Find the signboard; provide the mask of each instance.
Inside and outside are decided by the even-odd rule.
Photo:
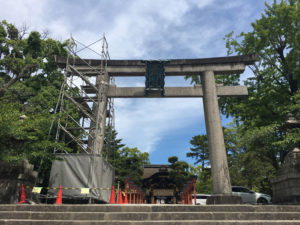
[[[81,194],[89,194],[89,190],[91,189],[87,188],[81,188]]]
[[[145,94],[148,95],[149,93],[156,92],[160,92],[162,97],[163,95],[164,97],[164,90],[165,80],[164,82],[165,76],[165,70],[164,68],[165,64],[169,62],[168,60],[144,60],[146,61],[141,61],[146,64],[146,75],[145,90]]]
[[[42,189],[42,187],[33,187],[32,192],[35,193],[40,194]]]
[[[153,196],[174,196],[174,190],[172,189],[154,189],[153,192]]]

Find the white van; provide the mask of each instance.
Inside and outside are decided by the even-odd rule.
[[[212,196],[208,194],[196,194],[196,205],[206,205],[206,201],[209,196]],[[195,205],[194,199],[194,195],[192,195],[193,201],[192,199],[192,204]]]

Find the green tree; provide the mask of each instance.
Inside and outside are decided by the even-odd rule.
[[[209,163],[208,141],[207,136],[208,135],[196,135],[198,136],[194,136],[190,142],[190,144],[194,147],[190,148],[190,152],[189,152],[185,155],[188,157],[195,158],[195,160],[196,160],[194,164],[202,163],[201,164],[203,169],[204,167],[205,169],[205,165]]]
[[[122,139],[117,139],[117,134],[116,130],[110,127],[106,127],[106,130],[104,140],[104,147],[102,153],[103,157],[113,166],[115,166],[116,158],[117,160],[120,156],[120,151],[125,145],[121,143],[122,141]]]
[[[13,25],[3,21],[0,24],[0,128],[1,126],[0,137],[1,142],[0,151],[0,159],[7,161],[15,161],[27,159],[37,167],[38,167],[42,158],[50,162],[53,157],[53,148],[58,148],[68,150],[67,146],[62,143],[54,143],[54,133],[49,133],[49,129],[53,118],[51,113],[55,107],[64,76],[60,71],[55,62],[54,55],[67,55],[65,48],[67,43],[61,43],[50,38],[41,38],[41,36],[37,31],[30,32],[27,37]],[[51,163],[45,163],[45,165],[51,165]]]
[[[185,183],[186,185],[187,181],[191,178],[191,175],[189,171],[189,166],[187,162],[183,161],[178,161],[178,157],[177,156],[173,156],[168,158],[168,162],[171,163],[170,167],[169,178],[175,183],[178,190],[182,190],[181,189]]]
[[[103,157],[107,159],[107,160],[115,169],[116,182],[120,182],[121,186],[124,186],[124,178],[129,177],[133,182],[141,187],[142,181],[143,171],[144,173],[143,166],[145,164],[150,164],[149,153],[145,152],[142,152],[136,148],[123,147],[126,145],[122,144],[122,139],[118,139],[116,130],[110,127],[106,127],[106,131],[104,141],[104,147],[102,153]]]
[[[300,32],[300,8],[299,1],[294,0],[277,2],[276,1],[271,5],[266,4],[266,8],[265,12],[260,19],[251,24],[253,29],[251,32],[241,34],[234,38],[232,32],[226,36],[226,44],[229,54],[248,54],[253,53],[257,54],[258,59],[255,65],[250,67],[253,72],[254,76],[247,79],[245,83],[248,87],[249,93],[249,97],[244,99],[227,101],[224,111],[229,115],[240,121],[243,129],[239,129],[247,139],[247,151],[262,151],[265,159],[277,170],[287,154],[292,148],[300,143],[300,129],[294,129],[287,132],[281,128],[285,121],[288,113],[292,113],[299,119],[299,93],[300,71],[299,67],[300,57],[300,47],[299,42]]]
[[[116,180],[121,182],[121,186],[124,186],[124,178],[129,177],[131,181],[140,186],[142,185],[143,167],[144,164],[150,164],[149,157],[149,153],[140,151],[136,148],[132,148],[126,147],[118,150],[115,158],[113,164],[115,168],[115,170]]]
[[[244,132],[238,129],[244,129],[240,126],[234,126],[234,123],[230,123],[229,126],[224,129],[224,133],[226,149],[228,153],[228,160],[232,185],[241,186],[245,186],[252,189],[266,193],[272,193],[270,180],[274,177],[275,170],[270,162],[266,156],[266,151],[257,151],[257,149],[253,149],[249,148],[249,137],[245,136]]]

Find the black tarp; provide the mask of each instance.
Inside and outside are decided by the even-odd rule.
[[[50,175],[49,184],[48,196],[56,196],[58,192],[58,189],[53,189],[53,187],[58,188],[61,184],[62,188],[63,198],[89,198],[104,202],[109,202],[109,200],[114,179],[114,170],[112,166],[107,162],[103,159],[101,155],[83,154],[57,154],[58,160],[53,161]]]

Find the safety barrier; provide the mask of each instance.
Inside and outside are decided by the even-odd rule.
[[[132,182],[128,176],[126,179],[125,177],[125,197],[128,198],[128,194],[129,196],[128,204],[144,204],[145,202],[145,198],[146,196],[144,192],[141,188],[136,185],[135,185],[133,181]],[[129,190],[129,194],[127,192],[127,190]]]
[[[24,189],[24,184],[21,185],[20,201],[17,203],[20,204],[28,203],[26,197],[25,188],[30,189],[28,188],[32,188],[29,186],[25,186],[25,187]],[[55,204],[62,204],[62,186],[60,186],[59,189]],[[41,187],[34,187],[32,192],[36,193],[40,193],[40,190],[43,188]],[[34,188],[38,188],[37,190]]]
[[[40,194],[42,190],[43,189],[50,190],[50,189],[54,190],[58,189],[58,193],[56,199],[55,204],[62,204],[62,194],[63,190],[81,190],[81,192],[80,193],[84,195],[89,194],[91,190],[111,190],[111,194],[109,203],[112,204],[143,204],[145,201],[145,193],[136,185],[128,178],[126,178],[125,181],[125,190],[123,193],[120,187],[117,194],[115,191],[114,185],[112,188],[104,187],[94,187],[90,188],[74,187],[42,187],[34,186],[36,187],[30,186],[24,186],[22,183],[21,189],[20,200],[19,204],[26,203],[25,189],[32,189],[32,193]],[[116,194],[118,198],[117,202],[116,200]],[[124,199],[123,201],[123,197],[124,195]]]
[[[84,194],[89,194],[85,192],[89,192],[91,190],[111,190],[111,188],[105,187],[94,187],[90,188],[76,187],[62,187],[63,190],[81,190],[81,193]],[[28,189],[32,189],[32,192],[35,193],[40,193],[43,188],[48,190],[52,189],[53,190],[59,189],[61,187],[41,187],[37,186],[37,187],[28,186],[24,186],[24,188]]]
[[[118,193],[115,193],[115,189],[113,185],[112,189],[109,203],[112,204],[144,204],[146,195],[145,194],[138,186],[134,184],[135,183],[129,180],[131,179],[127,177],[123,180],[125,180],[125,186],[124,191],[123,193],[121,188],[118,189]],[[116,199],[117,196],[117,201]],[[124,199],[123,197],[124,195]]]
[[[61,185],[58,187],[50,187],[32,186],[22,184],[21,186],[20,195],[20,201],[17,203],[20,204],[27,203],[32,200],[30,200],[26,199],[25,189],[27,189],[27,195],[30,188],[32,193],[37,194],[39,199],[45,199],[45,200],[47,204],[49,198],[50,199],[56,198],[55,204],[62,204],[62,194],[63,190],[80,190],[80,195],[73,196],[72,198],[79,199],[86,198],[86,195],[91,194],[89,193],[93,190],[103,190],[108,191],[112,190],[112,188],[106,187],[93,187],[89,188],[81,187],[62,187]],[[57,195],[55,196],[50,196],[47,194],[42,194],[42,190],[58,190]],[[53,202],[51,199],[50,202],[52,201]]]

